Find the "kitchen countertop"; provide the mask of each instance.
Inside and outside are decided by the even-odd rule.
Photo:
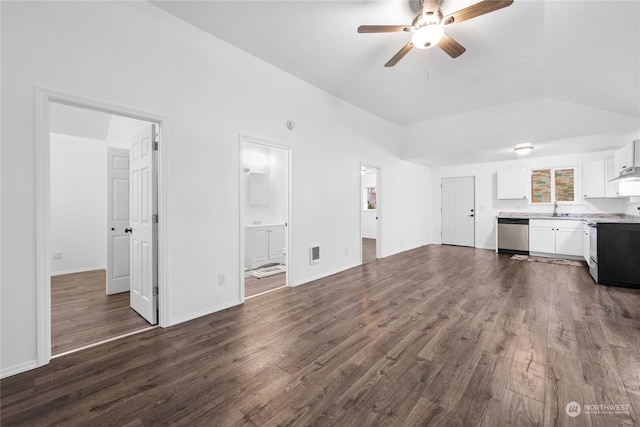
[[[556,216],[546,213],[511,212],[500,212],[495,218],[528,219],[578,220],[585,221],[592,223],[640,223],[640,216],[636,216],[624,214],[591,214],[585,213],[559,214]]]

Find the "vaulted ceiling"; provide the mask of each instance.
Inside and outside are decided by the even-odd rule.
[[[545,141],[573,138],[565,144],[557,144],[552,153],[610,149],[627,143],[626,136],[640,133],[640,1],[553,0],[517,0],[509,7],[448,27],[447,33],[467,49],[463,55],[454,60],[438,48],[411,51],[395,66],[387,69],[383,66],[411,37],[406,33],[359,34],[355,30],[362,24],[410,24],[417,6],[417,1],[299,1],[151,1],[157,6],[185,21],[269,63],[362,109],[402,127],[405,158],[429,165],[449,164],[482,159],[499,160],[514,155],[510,150],[516,143]],[[441,10],[445,15],[474,3],[474,0],[441,0]],[[582,144],[577,136],[612,134],[609,143]]]

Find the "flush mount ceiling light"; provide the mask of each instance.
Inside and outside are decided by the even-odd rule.
[[[526,155],[530,153],[534,147],[530,144],[518,144],[514,149],[515,152],[519,155]]]

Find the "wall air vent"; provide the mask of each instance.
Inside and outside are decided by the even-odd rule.
[[[318,245],[315,245],[310,247],[310,264],[316,264],[320,262],[320,249]]]

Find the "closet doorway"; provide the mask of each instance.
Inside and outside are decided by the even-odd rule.
[[[379,259],[379,230],[380,214],[379,191],[379,178],[380,172],[379,168],[363,164],[361,164],[360,195],[361,221],[361,245],[362,265]]]
[[[241,243],[241,258],[244,298],[254,297],[287,286],[290,279],[288,250],[290,238],[289,216],[290,174],[290,149],[248,137],[241,137],[241,236],[243,236]]]

